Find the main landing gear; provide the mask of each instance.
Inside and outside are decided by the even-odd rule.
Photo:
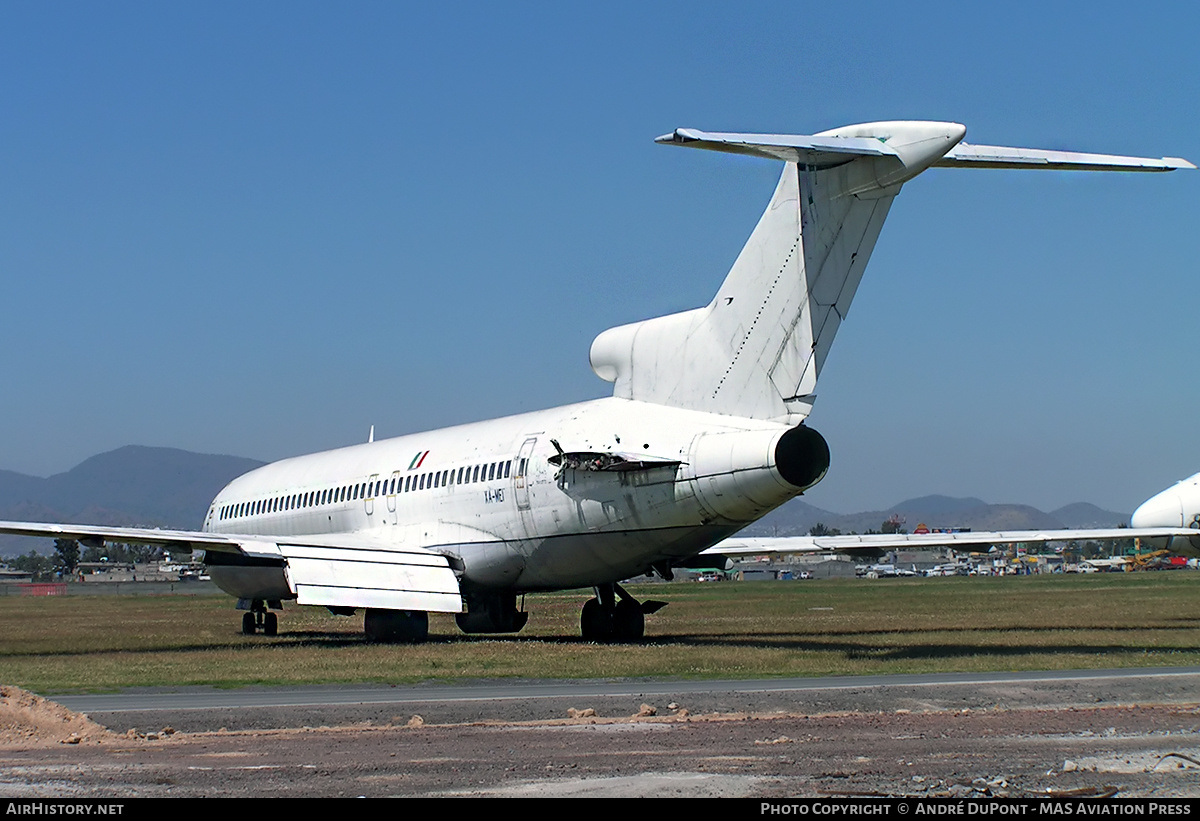
[[[412,611],[373,609],[367,609],[364,621],[364,631],[366,639],[371,642],[386,643],[404,642],[413,643],[425,641],[428,637],[428,613],[421,611]]]
[[[253,635],[260,631],[267,636],[275,636],[278,632],[278,620],[275,613],[269,612],[268,608],[275,610],[282,610],[282,603],[278,601],[266,601],[258,599],[248,601],[239,599],[239,609],[248,610],[243,614],[241,632],[246,635]]]
[[[412,611],[381,609],[367,609],[364,618],[364,636],[369,643],[419,643],[428,639],[428,613],[421,611]],[[357,608],[346,606],[326,606],[333,615],[351,617],[357,612]]]
[[[490,593],[475,591],[465,591],[467,612],[456,615],[456,624],[466,634],[477,634],[514,633],[520,631],[527,623],[529,614],[517,608],[516,594],[510,592]]]
[[[639,602],[617,583],[595,586],[596,597],[589,600],[584,604],[581,615],[581,634],[584,641],[599,642],[628,642],[641,640],[644,636],[645,622],[644,616],[656,612],[668,603],[659,601]]]

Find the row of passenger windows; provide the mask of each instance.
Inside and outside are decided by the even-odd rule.
[[[223,506],[220,513],[220,520],[231,519],[321,506],[458,484],[465,484],[510,478],[513,463],[509,461],[491,463],[401,477],[395,472],[390,479],[383,479],[335,488],[277,497]],[[521,459],[518,473],[523,476],[528,459]]]

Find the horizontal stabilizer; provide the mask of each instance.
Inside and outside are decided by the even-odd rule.
[[[959,143],[938,161],[934,163],[934,167],[983,168],[1011,169],[1038,168],[1050,170],[1128,171],[1159,172],[1181,169],[1195,169],[1195,165],[1181,158],[1148,158],[1009,147]]]
[[[793,162],[815,169],[830,168],[847,163],[858,157],[895,157],[911,165],[905,145],[888,131],[894,128],[898,135],[904,133],[899,126],[913,127],[917,123],[879,123],[837,129],[815,135],[793,135],[709,132],[684,127],[655,139],[657,143],[678,145]],[[934,167],[1115,171],[1158,172],[1196,168],[1190,161],[1175,157],[1151,158],[1000,146],[976,145],[959,142],[933,163]],[[863,136],[867,128],[878,130],[879,136]]]
[[[846,137],[815,135],[780,135],[709,132],[688,128],[679,128],[670,134],[659,136],[654,142],[662,144],[672,144],[798,163],[814,168],[827,168],[846,163],[858,156],[896,156],[896,151],[880,140],[872,137]]]

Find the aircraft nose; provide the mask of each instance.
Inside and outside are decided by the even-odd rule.
[[[1184,527],[1181,495],[1171,489],[1158,494],[1145,502],[1135,510],[1131,518],[1131,526],[1135,528],[1152,527]]]

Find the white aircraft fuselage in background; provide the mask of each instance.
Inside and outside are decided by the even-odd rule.
[[[1167,539],[1151,540],[1157,545],[1176,552],[1200,552],[1200,472],[1156,494],[1137,508],[1132,515],[1130,525],[1135,528],[1185,528],[1193,533],[1189,536],[1177,536]]]
[[[169,531],[0,521],[0,532],[75,538],[89,544],[106,540],[163,544],[203,549],[214,581],[241,600],[244,631],[274,633],[282,600],[325,606],[340,614],[365,609],[368,637],[421,639],[427,633],[427,612],[453,612],[466,632],[508,632],[521,629],[528,617],[515,604],[520,592],[591,586],[597,594],[583,606],[580,631],[589,640],[636,639],[660,603],[635,601],[618,581],[652,569],[669,579],[671,570],[818,482],[830,464],[826,441],[804,424],[829,347],[845,317],[893,200],[906,182],[931,167],[1160,171],[1195,167],[1183,160],[1137,158],[964,144],[965,126],[953,123],[901,121],[855,125],[813,135],[714,134],[684,128],[658,139],[662,143],[781,160],[784,167],[773,197],[731,270],[708,306],[606,330],[593,341],[589,357],[596,375],[615,384],[611,398],[292,458],[260,468],[230,483],[214,500],[201,531]]]

